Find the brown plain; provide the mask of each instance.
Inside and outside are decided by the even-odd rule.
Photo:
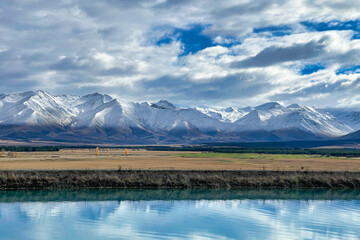
[[[155,170],[273,170],[277,171],[288,170],[299,171],[297,170],[322,171],[360,171],[360,158],[321,158],[317,157],[303,158],[266,159],[258,158],[244,159],[217,157],[184,157],[180,156],[179,152],[159,151],[133,150],[129,150],[129,155],[125,156],[124,149],[101,149],[100,154],[97,156],[94,149],[89,149],[73,150],[63,149],[58,152],[18,152],[15,158],[11,158],[6,152],[2,152],[0,156],[0,169],[35,169],[39,170],[44,169],[54,169],[58,170],[63,169],[119,169],[126,170],[130,169]]]

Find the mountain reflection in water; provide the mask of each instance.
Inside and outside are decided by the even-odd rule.
[[[360,239],[360,191],[345,190],[338,191],[320,190],[181,190],[104,190],[72,191],[18,191],[0,192],[0,239],[153,239],[289,239],[311,239],[315,238]]]

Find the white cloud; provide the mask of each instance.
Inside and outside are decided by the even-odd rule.
[[[346,98],[340,99],[338,101],[339,106],[346,107],[352,107],[357,106],[357,108],[360,104],[360,95],[358,94],[350,98]]]
[[[91,91],[102,91],[109,94],[116,94],[121,91],[127,99],[137,101],[160,98],[168,98],[181,104],[192,105],[199,103],[234,105],[251,105],[275,100],[291,104],[294,100],[307,101],[314,105],[357,104],[356,100],[335,98],[343,91],[347,92],[341,97],[354,95],[358,86],[358,73],[335,75],[336,70],[345,66],[354,65],[360,60],[360,40],[352,39],[354,32],[350,30],[338,31],[311,31],[301,24],[302,21],[338,21],[356,20],[360,18],[360,3],[349,1],[302,0],[258,1],[224,1],[217,5],[207,1],[105,1],[90,3],[84,0],[51,2],[41,0],[31,4],[21,1],[12,1],[0,7],[3,19],[0,23],[0,78],[6,87],[3,91],[22,91],[39,88],[57,93],[83,93]],[[281,49],[282,53],[296,46],[321,41],[321,51],[303,58],[275,60],[279,57],[274,53],[273,61],[265,65],[245,68],[233,68],[230,64],[251,58],[269,48]],[[170,33],[172,28],[184,28],[189,29],[196,24],[204,26],[204,32],[217,46],[210,46],[195,53],[179,57],[183,52],[185,44],[175,35],[168,44],[156,45],[160,37]],[[291,26],[290,34],[253,33],[253,29],[275,26]],[[300,71],[305,65],[320,64],[326,68],[310,75],[299,76]],[[158,91],[144,87],[153,81]],[[316,95],[321,96],[325,102],[317,101]],[[332,91],[337,93],[332,95],[325,91]],[[328,90],[322,90],[326,84]],[[158,83],[161,78],[164,84]],[[173,84],[180,84],[177,88]],[[228,92],[223,92],[228,87]]]
[[[114,67],[115,63],[115,58],[112,56],[106,53],[95,53],[93,57],[94,59],[98,61],[103,65],[105,69],[109,69],[113,67]]]

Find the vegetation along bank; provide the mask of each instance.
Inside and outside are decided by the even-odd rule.
[[[296,189],[315,188],[338,189],[360,189],[360,172],[326,172],[304,171],[199,171],[167,170],[35,170],[4,170],[0,172],[0,190],[56,189],[109,189],[113,188],[124,189],[197,189],[205,188],[248,189]]]

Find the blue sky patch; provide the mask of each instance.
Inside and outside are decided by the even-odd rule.
[[[360,32],[355,32],[352,38],[352,40],[355,39],[360,39]]]
[[[172,41],[173,40],[169,37],[165,37],[156,42],[156,46],[157,45],[159,46],[165,44],[166,45],[171,43]]]
[[[343,74],[348,75],[354,73],[360,73],[360,65],[353,65],[355,66],[351,66],[344,68],[339,69],[336,71],[336,75],[340,75]]]
[[[321,70],[325,69],[325,67],[320,64],[314,64],[312,65],[305,65],[303,69],[302,68],[300,72],[301,74],[302,75],[309,75],[318,71]]]
[[[340,21],[334,20],[336,21],[324,22],[315,22],[305,21],[300,23],[309,29],[309,30],[318,31],[325,31],[336,30],[340,31],[345,30],[352,30],[354,31],[354,35],[352,39],[359,39],[360,37],[360,20],[346,21]]]
[[[216,45],[211,38],[203,34],[203,30],[207,27],[200,25],[193,25],[188,29],[174,28],[171,34],[165,36],[155,43],[158,45],[166,44],[170,44],[173,40],[178,40],[182,42],[183,46],[183,53],[179,56],[184,56],[189,54],[193,54],[198,52],[206,48],[211,47]]]
[[[289,26],[285,25],[282,25],[278,26],[270,26],[259,28],[254,28],[253,31],[255,33],[269,33],[273,36],[280,36],[291,35],[292,31],[292,28]]]

